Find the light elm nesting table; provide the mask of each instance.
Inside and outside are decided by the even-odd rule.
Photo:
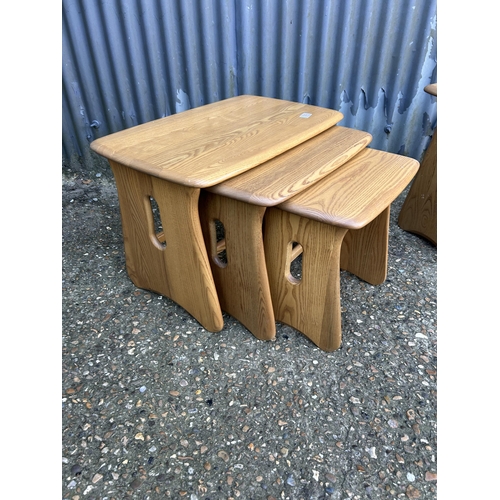
[[[223,310],[237,319],[258,339],[269,340],[275,338],[276,320],[291,325],[326,352],[337,349],[341,343],[340,269],[344,269],[375,285],[386,280],[390,204],[412,179],[419,167],[417,160],[368,148],[371,134],[337,125],[344,115],[334,110],[277,99],[243,95],[196,108],[103,137],[93,142],[90,148],[108,159],[116,181],[121,213],[127,271],[135,286],[162,294],[181,306],[209,331],[220,331],[223,327]],[[301,254],[303,278],[297,279],[291,275],[291,263]],[[160,228],[154,213],[156,206],[159,210]]]

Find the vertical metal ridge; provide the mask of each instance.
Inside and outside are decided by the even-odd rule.
[[[128,127],[239,94],[255,94],[309,103],[341,111],[344,115],[342,125],[368,131],[374,136],[370,147],[404,154],[420,159],[428,143],[430,132],[436,121],[436,99],[422,91],[427,84],[437,81],[437,31],[436,0],[246,0],[108,0],[96,2],[80,0],[63,0],[63,155],[68,158],[74,155],[87,158],[90,140]]]

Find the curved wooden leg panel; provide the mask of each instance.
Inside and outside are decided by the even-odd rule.
[[[265,208],[203,191],[200,198],[200,217],[213,275],[222,309],[242,323],[254,336],[262,340],[275,339],[276,327],[268,280],[263,243],[262,226]],[[216,221],[224,227],[224,241],[217,243]],[[223,262],[219,255],[225,249],[225,258]]]
[[[432,244],[437,245],[437,129],[436,129],[424,157],[419,169],[415,177],[405,200],[398,218],[398,224],[403,230],[417,234],[429,240]]]
[[[287,324],[300,331],[319,347],[327,352],[338,349],[341,344],[340,270],[340,257],[342,241],[347,230],[328,225],[283,211],[277,208],[271,208],[266,211],[264,240],[271,293],[276,320]],[[290,262],[293,257],[292,245],[294,241],[302,246],[302,276],[299,281],[290,275]]]
[[[388,243],[390,212],[390,207],[387,207],[381,214],[363,228],[355,230],[349,230],[344,238],[342,246],[340,265],[341,269],[348,271],[357,276],[361,279],[373,285],[377,285],[383,283],[387,277],[388,254]]]
[[[209,331],[220,331],[223,326],[222,314],[205,247],[198,214],[199,190],[172,183],[123,166],[111,161],[110,163],[115,177],[120,204],[127,270],[130,277],[136,286],[147,289],[168,297],[181,306]],[[158,233],[155,229],[150,197],[156,201],[160,214],[163,231]]]
[[[137,287],[157,291],[169,297],[170,291],[164,279],[166,271],[162,256],[161,244],[152,247],[150,238],[151,230],[147,204],[147,197],[152,191],[151,177],[117,163],[110,161],[117,188],[121,215],[125,254],[127,271],[132,281]]]

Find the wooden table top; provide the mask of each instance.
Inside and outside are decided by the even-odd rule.
[[[108,159],[143,172],[183,185],[200,188],[209,187],[242,173],[275,157],[337,124],[343,117],[342,113],[325,108],[278,99],[247,95],[242,95],[195,108],[111,134],[93,141],[90,146],[92,150]]]
[[[358,229],[365,226],[390,205],[414,177],[420,165],[418,161],[409,157],[373,149],[367,148],[352,159],[308,189],[291,198],[277,207],[286,211],[333,225],[350,229]],[[373,200],[370,204],[366,205],[366,199]]]
[[[333,171],[342,165],[362,150],[371,142],[372,136],[366,132],[337,125],[331,128],[272,159],[246,172],[214,186],[208,188],[208,191],[255,205],[270,207],[276,205],[297,194]]]
[[[424,86],[424,91],[432,95],[437,97],[437,83],[433,83],[435,84],[430,84],[425,87]]]

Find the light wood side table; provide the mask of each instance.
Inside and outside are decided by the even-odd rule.
[[[266,211],[264,241],[266,260],[273,304],[276,320],[289,325],[300,331],[324,351],[333,351],[340,347],[342,338],[341,311],[340,269],[344,269],[374,285],[382,283],[386,278],[387,270],[390,205],[409,183],[419,168],[419,163],[414,159],[373,149],[366,148],[345,164],[312,186],[281,204]],[[290,269],[294,258],[293,243],[297,243],[302,248],[302,271],[300,280],[291,276]]]

